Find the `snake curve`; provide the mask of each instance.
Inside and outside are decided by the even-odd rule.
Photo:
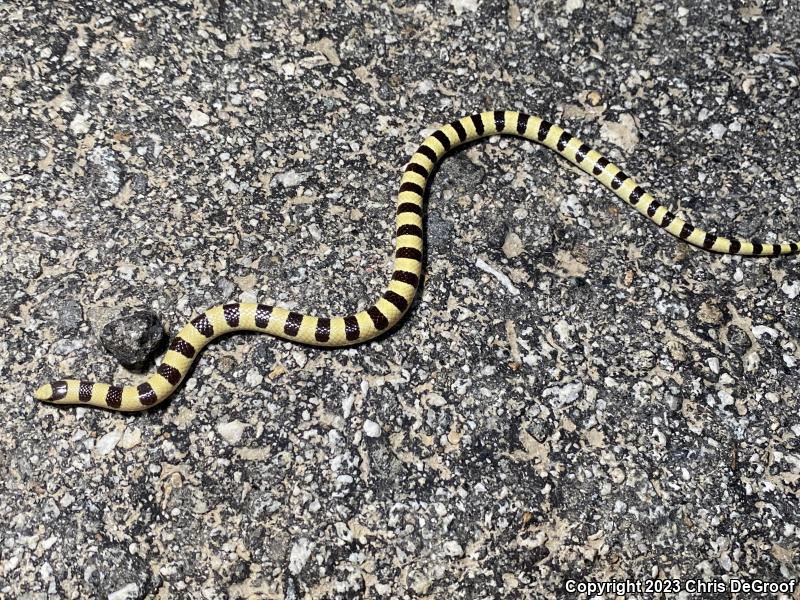
[[[468,142],[497,134],[508,134],[537,142],[554,151],[596,179],[637,211],[674,236],[694,246],[713,252],[752,256],[777,256],[797,253],[800,246],[796,243],[769,244],[731,239],[705,232],[683,220],[657,201],[620,168],[562,128],[541,118],[513,111],[488,111],[459,119],[434,131],[413,154],[403,173],[397,198],[395,258],[390,282],[381,296],[368,309],[346,316],[318,317],[299,313],[276,306],[252,303],[230,303],[209,308],[184,326],[173,340],[155,374],[137,386],[120,386],[77,380],[60,380],[43,385],[34,392],[35,398],[51,403],[87,405],[121,411],[137,411],[147,409],[167,399],[181,383],[201,350],[216,337],[235,331],[256,331],[314,346],[345,346],[370,340],[396,325],[412,303],[421,277],[423,252],[423,198],[430,174],[441,159],[453,148]]]

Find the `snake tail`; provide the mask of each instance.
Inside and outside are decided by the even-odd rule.
[[[395,256],[391,278],[384,292],[368,309],[345,316],[318,317],[263,304],[231,303],[210,308],[185,325],[173,340],[155,373],[138,386],[121,386],[69,379],[48,383],[35,390],[35,398],[51,403],[87,405],[122,411],[136,411],[149,408],[167,399],[182,382],[202,348],[218,336],[237,331],[255,331],[315,346],[345,346],[370,340],[394,326],[408,309],[416,293],[421,274],[423,253],[423,198],[430,175],[439,161],[450,151],[462,144],[497,134],[507,134],[540,143],[591,175],[626,203],[664,230],[691,245],[712,252],[751,256],[772,256],[793,254],[798,251],[798,243],[763,243],[733,239],[709,233],[685,221],[659,202],[619,167],[560,127],[541,118],[513,111],[488,111],[459,119],[434,131],[413,154],[403,173],[397,197]]]

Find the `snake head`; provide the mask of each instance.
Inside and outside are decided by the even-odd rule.
[[[34,393],[34,397],[38,400],[48,402],[56,402],[65,398],[67,394],[68,387],[66,381],[56,381],[40,386]]]

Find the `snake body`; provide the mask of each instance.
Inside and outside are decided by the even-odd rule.
[[[121,411],[136,411],[149,408],[167,399],[182,382],[200,351],[218,336],[237,331],[256,331],[315,346],[346,346],[370,340],[396,325],[412,303],[420,280],[423,254],[423,197],[431,174],[437,164],[449,151],[467,142],[497,134],[510,134],[543,144],[595,178],[633,208],[669,233],[694,246],[713,252],[755,256],[773,256],[791,254],[798,252],[798,243],[769,244],[731,239],[705,232],[680,218],[656,200],[620,168],[562,128],[541,118],[513,111],[489,111],[459,119],[436,130],[420,145],[405,168],[397,197],[395,258],[390,282],[383,293],[368,309],[346,316],[320,317],[298,313],[276,306],[252,303],[230,303],[210,308],[186,324],[172,341],[156,373],[138,386],[121,386],[77,380],[61,380],[46,384],[36,390],[35,398],[52,403],[88,405]]]

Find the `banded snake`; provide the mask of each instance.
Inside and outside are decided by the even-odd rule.
[[[137,386],[120,386],[77,380],[60,380],[43,385],[35,391],[34,398],[51,403],[88,405],[121,411],[135,411],[147,409],[167,399],[182,382],[200,351],[216,337],[235,331],[257,331],[314,346],[346,346],[372,339],[395,325],[409,308],[416,293],[422,271],[423,245],[423,198],[430,175],[439,161],[452,149],[471,141],[497,134],[509,134],[543,144],[595,178],[633,208],[669,233],[694,246],[713,252],[755,256],[772,256],[792,254],[798,252],[798,243],[769,244],[731,239],[706,232],[686,222],[657,201],[620,168],[560,127],[538,117],[512,111],[489,111],[459,119],[434,131],[413,154],[402,176],[397,200],[395,257],[391,279],[383,294],[368,309],[346,316],[320,317],[302,314],[279,307],[253,303],[231,303],[210,308],[186,324],[172,341],[156,373]]]

